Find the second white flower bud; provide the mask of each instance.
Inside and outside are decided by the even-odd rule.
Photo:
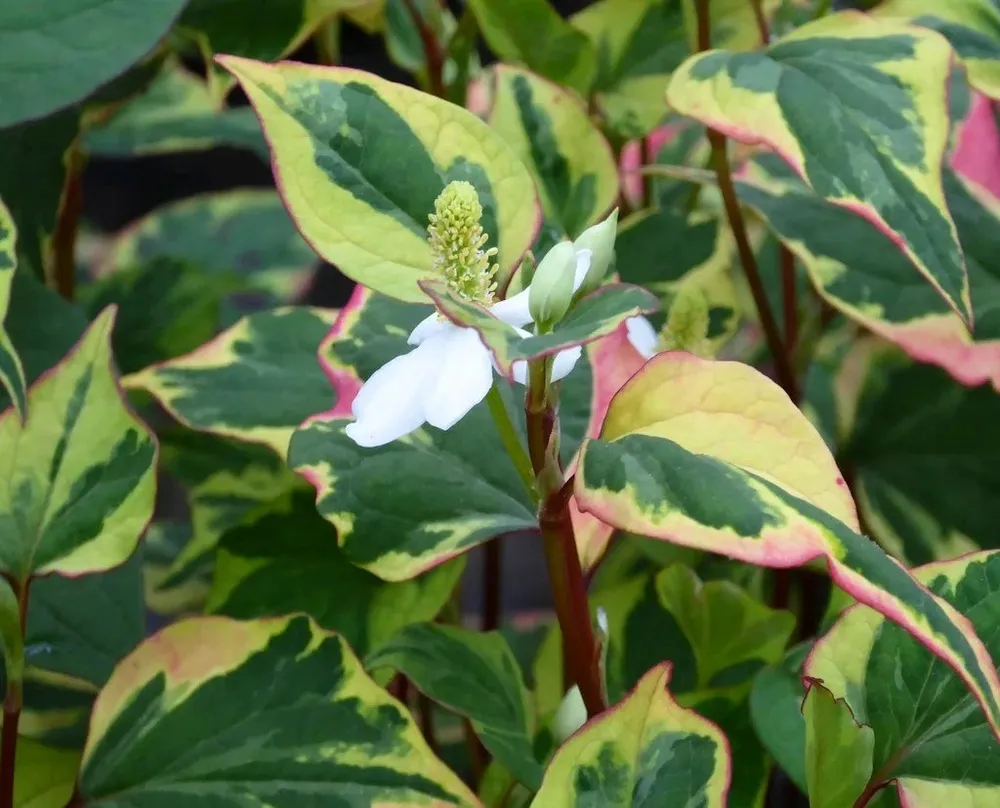
[[[572,302],[574,291],[574,281],[577,265],[576,250],[571,242],[563,241],[554,245],[542,259],[535,272],[529,288],[529,310],[540,334],[547,332],[566,315]]]

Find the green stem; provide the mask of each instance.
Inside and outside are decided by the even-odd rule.
[[[511,419],[497,385],[494,384],[487,395],[487,404],[502,443],[512,462],[533,503],[537,505],[539,499],[531,460],[526,452],[520,436]]]
[[[540,493],[539,522],[551,591],[563,640],[564,663],[572,681],[578,686],[590,719],[606,710],[604,693],[600,646],[594,633],[587,595],[586,583],[581,566],[569,507],[573,486],[565,483],[558,459],[558,443],[559,425],[553,391],[549,383],[551,360],[546,358],[529,363],[529,382],[526,397],[526,414],[529,450]]]
[[[340,36],[341,20],[339,15],[334,15],[328,21],[321,25],[314,35],[314,40],[320,64],[327,66],[334,66],[340,63]]]
[[[759,32],[762,45],[766,47],[770,42],[770,33],[766,17],[764,12],[762,0],[749,0],[754,13],[755,19]]]

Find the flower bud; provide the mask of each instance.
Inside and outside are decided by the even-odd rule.
[[[546,331],[565,316],[571,304],[574,293],[574,278],[576,266],[576,252],[572,243],[564,241],[554,245],[539,263],[529,288],[529,310],[540,333]]]
[[[591,266],[580,288],[579,293],[584,295],[597,288],[605,279],[613,261],[619,211],[617,206],[605,220],[589,228],[580,235],[574,243],[575,250],[589,249],[592,253]]]
[[[665,350],[682,350],[705,358],[711,354],[711,347],[707,338],[710,324],[710,315],[708,302],[703,293],[692,285],[688,284],[680,287],[670,306],[661,341]]]

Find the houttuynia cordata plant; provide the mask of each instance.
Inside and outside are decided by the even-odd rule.
[[[574,3],[549,0],[2,0],[0,14],[0,639],[3,657],[0,808],[1000,808],[1000,35],[999,0],[600,0]]]

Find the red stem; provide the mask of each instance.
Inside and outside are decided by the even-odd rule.
[[[762,45],[766,47],[770,41],[770,34],[768,24],[764,13],[762,0],[749,0],[752,7],[759,32]]]
[[[782,295],[784,319],[785,338],[784,343],[789,353],[794,355],[798,341],[798,300],[796,284],[797,280],[794,254],[786,247],[782,245],[779,252],[779,256],[782,284]]]
[[[744,272],[754,300],[774,363],[778,382],[794,402],[798,400],[798,387],[789,352],[785,348],[766,294],[734,187],[727,152],[725,135],[708,127],[707,136],[712,148],[712,159],[727,216]],[[699,51],[710,50],[710,0],[698,0],[697,10],[698,20]]]
[[[0,808],[13,808],[18,732],[18,726],[23,704],[23,682],[19,679],[10,679],[7,683],[7,690],[3,702],[3,724],[0,733]],[[23,643],[26,633],[26,625],[30,580],[22,584],[10,579],[10,584],[17,598],[20,629]]]
[[[83,200],[82,178],[83,158],[74,145],[67,155],[68,167],[59,210],[52,238],[53,279],[58,292],[65,300],[73,301],[75,293],[76,254],[76,242]]]
[[[569,506],[572,495],[572,486],[563,481],[553,435],[558,435],[558,425],[554,402],[549,397],[547,359],[529,364],[529,382],[525,404],[529,454],[538,483],[540,497],[539,522],[551,591],[563,640],[565,669],[571,680],[578,686],[590,719],[606,710],[601,669],[600,648],[593,630],[584,575],[581,566]]]
[[[503,572],[502,555],[502,537],[498,536],[484,545],[483,590],[483,610],[482,623],[484,631],[493,631],[499,628],[501,620],[502,608],[502,576]]]
[[[424,19],[412,0],[403,0],[416,26],[424,48],[427,62],[429,89],[432,94],[440,98],[445,98],[445,90],[443,78],[444,54],[436,35]]]

